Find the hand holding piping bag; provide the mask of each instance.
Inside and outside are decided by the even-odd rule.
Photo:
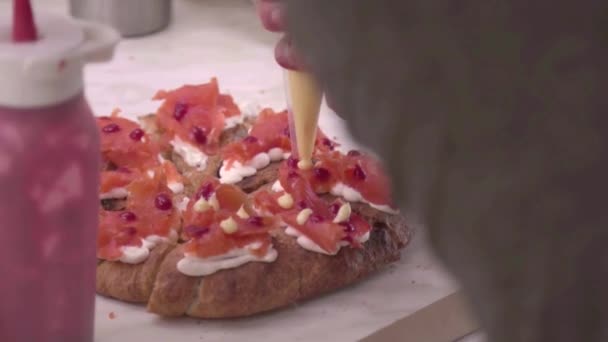
[[[304,170],[312,167],[311,159],[314,148],[314,144],[319,116],[319,112],[323,95],[316,81],[312,75],[303,70],[303,63],[299,58],[289,36],[285,35],[279,42],[275,49],[275,58],[282,67],[286,69],[285,74],[292,146],[292,154],[300,160],[298,166]],[[257,0],[256,5],[260,17],[265,28],[273,32],[283,32],[285,25],[283,8],[281,2],[269,0]]]

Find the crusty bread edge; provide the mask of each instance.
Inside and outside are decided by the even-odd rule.
[[[401,250],[411,240],[411,232],[401,216],[382,214],[375,217],[366,216],[373,228],[368,240],[361,249],[343,248],[335,257],[308,251],[297,245],[294,238],[286,235],[282,229],[273,232],[273,245],[279,254],[277,260],[271,263],[252,262],[233,269],[224,270],[205,277],[191,277],[184,275],[177,270],[176,264],[183,256],[183,246],[179,246],[169,253],[162,264],[148,306],[149,311],[165,316],[177,316],[186,315],[199,318],[227,318],[242,317],[276,309],[339,289],[354,283],[400,258]]]

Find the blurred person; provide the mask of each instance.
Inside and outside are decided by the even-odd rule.
[[[277,63],[288,69],[307,69],[316,75],[336,110],[346,121],[356,139],[374,150],[384,159],[393,181],[395,199],[408,216],[423,223],[434,251],[461,284],[490,341],[608,341],[608,333],[608,217],[604,205],[608,184],[608,135],[607,94],[608,2],[587,1],[375,0],[257,0],[258,13],[266,30],[285,33],[275,49]]]

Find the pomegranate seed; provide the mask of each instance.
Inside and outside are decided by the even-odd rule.
[[[327,146],[330,150],[333,150],[334,148],[333,142],[329,139],[328,138],[324,138],[322,141],[323,145]]]
[[[136,141],[140,141],[144,135],[144,131],[142,129],[138,128],[137,128],[133,130],[129,135],[130,138]]]
[[[309,220],[313,223],[319,223],[323,221],[324,220],[322,216],[317,214],[314,214],[310,216]]]
[[[258,139],[256,137],[252,136],[248,136],[243,139],[243,140],[246,144],[247,143],[253,144],[258,142]]]
[[[291,133],[290,134],[290,130],[288,126],[287,128],[284,129],[282,133],[289,138]]]
[[[184,228],[184,231],[187,236],[189,236],[193,238],[201,238],[202,236],[206,234],[210,231],[209,228],[202,227],[193,225],[191,225]]]
[[[207,143],[207,136],[203,130],[200,127],[196,126],[192,128],[191,136],[193,140],[197,142],[199,144],[203,145]]]
[[[354,241],[352,237],[351,236],[347,236],[345,237],[341,240],[348,242],[352,244]]]
[[[209,200],[214,190],[213,185],[212,183],[208,182],[199,189],[196,195],[196,198],[197,200],[201,198],[202,196],[205,200]]]
[[[134,213],[129,211],[126,211],[120,214],[121,219],[128,222],[134,221],[138,218],[137,217]]]
[[[335,203],[330,206],[330,210],[332,213],[332,214],[336,215],[338,213],[339,209],[342,206],[338,203]]]
[[[287,160],[287,165],[291,168],[297,168],[297,167],[299,160],[297,158],[289,157]]]
[[[294,178],[299,176],[299,175],[296,171],[292,170],[291,169],[288,173],[288,178]]]
[[[260,227],[264,226],[263,225],[263,221],[262,217],[258,216],[252,216],[254,217],[250,217],[247,221],[249,224],[254,225]]]
[[[362,154],[359,151],[355,150],[351,150],[347,153],[347,157],[348,156],[352,157],[359,156]]]
[[[322,182],[327,182],[330,178],[330,172],[325,168],[320,167],[314,169],[313,172],[316,179]]]
[[[131,173],[131,172],[128,168],[122,167],[120,167],[116,169],[117,172],[124,173]]]
[[[173,116],[178,122],[180,121],[184,118],[188,111],[189,107],[187,104],[183,103],[177,103],[174,108]]]
[[[361,165],[356,165],[354,169],[353,170],[353,174],[355,178],[362,181],[366,179],[367,177],[365,173],[361,167],[359,166]]]
[[[117,132],[121,130],[120,126],[114,123],[112,123],[103,127],[102,130],[105,133],[113,133]]]
[[[298,201],[298,206],[301,210],[302,209],[308,208],[308,207],[307,203],[303,200],[302,199],[299,203]]]
[[[155,202],[155,206],[160,210],[166,211],[172,209],[172,202],[169,196],[163,193],[156,195]]]
[[[340,224],[343,226],[344,226],[344,232],[349,233],[355,232],[355,226],[349,222],[345,222]]]

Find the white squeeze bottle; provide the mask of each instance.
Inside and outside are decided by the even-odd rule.
[[[34,21],[29,0],[14,0],[14,17],[7,13],[0,13],[0,334],[0,341],[23,342],[50,342],[93,341],[94,304],[96,257],[96,236],[98,215],[99,139],[94,117],[83,95],[83,66],[86,61],[100,61],[110,59],[118,34],[109,28],[40,13]]]

